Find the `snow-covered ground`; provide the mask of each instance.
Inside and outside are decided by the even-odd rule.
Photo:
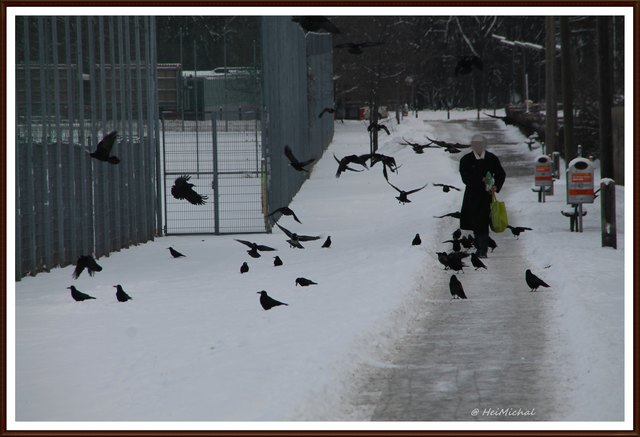
[[[383,179],[380,164],[363,173],[346,173],[336,180],[334,154],[338,156],[369,151],[365,122],[336,123],[334,140],[290,206],[303,222],[302,226],[286,216],[279,223],[294,232],[333,237],[331,249],[319,248],[324,239],[306,244],[306,250],[290,249],[281,231],[245,238],[279,249],[256,260],[248,257],[243,246],[230,237],[189,236],[164,238],[97,260],[105,269],[91,278],[84,273],[76,282],[71,279],[72,266],[16,282],[16,419],[22,421],[49,420],[313,420],[320,417],[342,420],[360,363],[374,360],[399,338],[414,314],[421,309],[420,283],[441,270],[433,252],[443,246],[435,238],[441,226],[456,227],[454,219],[436,220],[433,216],[459,210],[461,193],[445,193],[431,186],[411,196],[413,203],[399,206],[393,190]],[[572,410],[581,416],[599,410],[597,418],[612,417],[620,411],[624,250],[624,188],[617,188],[618,251],[600,248],[598,203],[588,208],[584,234],[568,233],[568,220],[558,213],[564,206],[563,188],[557,184],[557,195],[540,205],[528,186],[506,200],[510,215],[535,229],[523,244],[532,267],[539,268],[552,264],[543,274],[554,289],[539,297],[557,300],[557,310],[550,321],[556,342],[567,343],[567,367],[572,369]],[[380,135],[381,153],[393,155],[402,167],[389,178],[399,188],[410,189],[436,182],[461,186],[456,158],[438,150],[428,150],[421,156],[398,144],[402,137],[420,142],[435,133],[427,120],[446,120],[446,113],[422,113],[419,119],[408,117],[388,135]],[[263,311],[258,302],[260,289],[290,305]],[[453,123],[445,140],[468,142],[471,129]],[[72,284],[98,299],[75,303],[65,288]],[[121,284],[134,300],[123,304],[116,302],[114,284]],[[293,285],[299,275],[315,280],[318,285],[304,289]],[[475,119],[476,111],[452,111],[452,119]],[[513,147],[526,147],[520,134],[512,128]],[[188,257],[173,260],[166,249],[171,245]],[[283,267],[272,266],[272,256],[278,254],[285,262]],[[413,248],[410,243],[418,231],[424,244]],[[238,268],[246,260],[252,270],[241,276]],[[443,298],[449,298],[449,290],[442,289]]]

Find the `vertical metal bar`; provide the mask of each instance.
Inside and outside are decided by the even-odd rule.
[[[163,227],[165,235],[167,234],[167,212],[166,214],[167,208],[167,196],[166,191],[167,187],[166,180],[166,147],[165,126],[163,113],[160,114],[161,119],[162,129],[162,135],[163,153],[165,154],[163,157],[163,176],[165,191],[165,195],[163,196],[164,212],[165,210],[164,219],[164,227]]]
[[[137,192],[139,192],[140,200],[138,207],[138,242],[146,241],[149,227],[147,205],[146,186],[151,182],[147,180],[147,158],[143,128],[144,122],[142,91],[141,49],[140,38],[140,18],[136,16],[134,19],[134,36],[136,69],[136,93],[137,133],[140,142],[138,146],[141,150],[141,158],[138,164],[139,168]]]
[[[128,221],[129,225],[128,235],[131,242],[137,244],[137,236],[138,224],[137,217],[138,191],[136,188],[136,182],[139,177],[133,151],[134,146],[133,117],[133,102],[131,52],[130,17],[124,17],[125,54],[126,66],[126,82],[127,126],[127,136],[128,140],[127,145],[128,158],[126,163],[126,167],[128,175],[128,187],[127,185],[129,204],[129,217]]]
[[[195,112],[195,123],[196,145],[196,158],[197,178],[201,177],[200,176],[199,163],[199,126],[198,122],[199,114],[198,108],[199,102],[198,88],[197,71],[197,65],[196,46],[194,40],[193,51],[194,73],[194,90]]]
[[[150,158],[154,157],[157,162],[158,166],[160,157],[154,153],[155,148],[153,129],[154,103],[152,86],[151,39],[150,17],[145,17],[145,29],[144,33],[145,45],[146,98],[147,126],[147,139],[146,144],[147,150],[147,154]],[[149,200],[149,208],[148,213],[150,218],[150,222],[153,223],[153,230],[152,235],[161,235],[163,227],[161,205],[165,206],[164,210],[166,211],[166,203],[161,203],[163,200],[161,196],[162,191],[160,183],[160,176],[159,172],[153,164],[151,158],[148,166]],[[151,186],[154,180],[158,182],[156,187]],[[153,196],[154,190],[157,190],[155,201]],[[164,144],[164,126],[163,128],[163,146]],[[154,179],[153,171],[157,172]],[[164,185],[164,176],[162,182]],[[164,228],[166,231],[166,222]],[[154,138],[158,141],[157,137]]]
[[[104,215],[104,201],[100,187],[100,182],[105,171],[104,164],[96,162],[95,160],[90,160],[91,202],[89,211],[90,215],[92,250],[98,258],[106,254],[101,238],[104,232],[104,222],[106,221]],[[92,149],[98,145],[97,123],[96,79],[96,72],[94,34],[94,30],[96,17],[85,17],[87,29],[88,63],[90,108],[91,126],[90,132],[91,136],[91,140],[89,145]],[[100,235],[97,235],[96,229],[100,229]]]
[[[81,202],[81,215],[82,219],[81,228],[82,254],[88,254],[92,252],[92,246],[89,235],[92,230],[90,212],[90,202],[89,193],[87,188],[91,179],[89,173],[91,164],[87,161],[86,150],[87,152],[84,122],[84,80],[83,45],[82,17],[76,17],[76,49],[77,71],[78,99],[78,107],[79,135],[78,142],[81,147],[80,153],[80,185],[76,188],[80,190]],[[87,169],[89,163],[89,170]]]
[[[109,17],[109,47],[110,69],[111,75],[110,79],[111,109],[111,123],[112,127],[120,131],[121,127],[119,123],[117,98],[119,86],[118,80],[120,76],[121,67],[116,60],[115,23],[116,17]],[[113,219],[113,237],[109,236],[112,250],[120,250],[122,242],[121,210],[120,205],[121,170],[119,164],[114,172],[114,177],[112,182],[115,189],[112,190],[112,201],[114,206],[112,215],[108,217]]]
[[[151,39],[150,37],[151,57],[151,64],[152,82],[151,86],[153,103],[152,107],[154,112],[153,117],[155,137],[155,141],[154,144],[156,148],[154,152],[156,165],[156,192],[158,197],[157,204],[157,216],[158,224],[160,224],[161,214],[159,204],[161,193],[160,166],[160,162],[159,158],[160,154],[160,145],[158,140],[159,136],[159,125],[158,106],[157,101],[158,97],[157,92],[157,50],[155,38],[156,32],[156,28],[155,17],[149,17]]]
[[[70,17],[64,17],[65,39],[65,53],[67,76],[67,98],[68,142],[67,147],[69,159],[67,160],[70,164],[64,174],[66,200],[77,199],[75,191],[76,187],[75,164],[74,158],[77,148],[75,145],[75,117],[73,109],[74,101],[74,92],[72,70],[72,59],[71,28]],[[66,218],[65,222],[70,224],[68,225],[65,237],[70,241],[66,251],[66,262],[71,262],[79,253],[78,230],[80,226],[80,219],[78,211],[72,211],[63,204],[64,212]]]
[[[123,150],[123,158],[128,162],[130,158],[130,149],[129,138],[127,138],[126,125],[126,100],[127,100],[125,88],[126,75],[124,71],[126,67],[124,54],[123,29],[123,17],[117,17],[118,47],[119,81],[120,95],[119,93],[120,103],[119,125],[124,131],[123,145],[126,150]],[[123,165],[119,165],[120,175],[120,198],[118,210],[121,210],[120,217],[121,239],[118,244],[121,248],[130,246],[129,220],[130,218],[129,203],[129,193],[127,188],[129,175]]]
[[[26,230],[28,249],[28,259],[24,270],[33,273],[36,267],[36,228],[34,207],[35,203],[33,169],[33,135],[32,108],[31,106],[33,97],[31,91],[32,82],[31,73],[31,63],[29,25],[29,17],[23,17],[24,29],[24,47],[25,85],[26,119],[27,147],[26,160],[27,184],[26,203],[28,210],[24,212],[26,213],[28,226]]]
[[[15,242],[15,282],[20,281],[23,272],[22,233],[23,226],[22,221],[21,174],[21,163],[22,165],[21,151],[22,147],[18,132],[16,128],[15,134],[16,156],[15,177]]]
[[[66,265],[65,260],[66,258],[65,249],[63,194],[62,159],[61,151],[62,145],[61,118],[61,112],[60,103],[62,99],[60,91],[59,59],[58,52],[57,17],[51,17],[51,34],[53,62],[54,102],[56,134],[55,175],[56,213],[57,251],[58,257],[56,261],[58,265]]]
[[[110,212],[112,203],[110,202],[108,172],[103,170],[100,178],[96,178],[100,183],[102,190],[101,196],[103,208],[102,213],[103,218],[100,232],[96,232],[96,240],[98,238],[106,256],[113,250],[110,241],[112,230],[112,222],[110,219]],[[111,130],[107,128],[107,106],[106,83],[106,68],[105,35],[104,16],[98,17],[98,41],[99,51],[100,83],[99,88],[100,94],[99,98],[100,104],[100,117],[103,133],[107,133]],[[113,65],[111,65],[111,71],[113,71]]]
[[[220,225],[219,202],[220,198],[219,191],[219,176],[218,155],[217,130],[215,115],[212,111],[211,115],[212,131],[212,148],[213,170],[214,211],[214,230],[215,234],[220,234]]]

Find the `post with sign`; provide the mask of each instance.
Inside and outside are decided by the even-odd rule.
[[[577,205],[577,232],[583,232],[582,219],[582,203],[594,203],[594,170],[590,160],[581,157],[577,157],[570,162],[567,169],[567,203],[573,205]]]
[[[600,183],[601,209],[602,247],[611,247],[617,250],[617,232],[616,225],[615,202],[615,182],[609,178],[603,178]]]
[[[548,156],[542,155],[535,159],[535,167],[534,184],[537,188],[538,196],[538,203],[546,201],[545,197],[546,191],[553,187],[553,179],[551,162]]]

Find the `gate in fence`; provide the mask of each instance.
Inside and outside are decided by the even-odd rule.
[[[181,119],[174,113],[162,113],[162,134],[164,189],[164,231],[166,235],[249,233],[266,233],[266,171],[262,148],[261,120],[254,108],[240,110],[196,114],[188,120]],[[195,192],[207,197],[205,205],[192,205],[186,200],[175,199],[170,191],[177,178],[185,175],[189,176]]]

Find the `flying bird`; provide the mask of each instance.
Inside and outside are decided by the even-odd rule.
[[[472,255],[471,253],[471,262],[476,271],[477,270],[480,268],[484,268],[485,270],[487,269],[485,264],[481,261],[477,254],[473,253]]]
[[[387,167],[391,171],[396,173],[399,167],[393,157],[377,153],[373,153],[368,155],[363,155],[371,159],[371,167],[375,166],[378,162],[382,162],[383,166],[383,173],[384,177],[388,182],[388,178]]]
[[[466,75],[472,72],[474,68],[481,70],[483,69],[483,63],[481,59],[477,56],[473,55],[474,56],[465,56],[460,59],[456,65],[454,73],[455,77],[456,76]]]
[[[328,236],[324,243],[323,243],[321,247],[324,248],[330,248],[332,243],[331,237],[329,236]]]
[[[261,295],[260,298],[260,303],[264,310],[268,310],[274,307],[282,305],[288,306],[288,304],[278,301],[274,299],[269,296],[268,295],[266,291],[262,290],[262,291],[256,293]]]
[[[302,277],[298,277],[295,281],[296,286],[300,285],[302,287],[306,287],[312,285],[317,285],[317,283],[309,279]]]
[[[422,154],[424,153],[424,149],[429,148],[439,148],[439,146],[434,146],[431,142],[427,144],[422,144],[411,142],[403,138],[403,142],[399,144],[403,145],[410,146],[416,154]]]
[[[338,27],[326,17],[322,16],[294,16],[290,21],[297,23],[300,28],[304,31],[305,35],[310,32],[315,33],[326,33],[337,34],[341,33]]]
[[[97,299],[76,289],[76,287],[72,285],[72,286],[67,287],[67,289],[70,289],[72,298],[76,301],[82,301],[92,299]]]
[[[285,216],[292,216],[295,221],[301,224],[303,223],[298,219],[298,218],[294,212],[294,211],[289,208],[285,206],[286,207],[282,207],[278,208],[268,215],[270,217],[278,213],[280,213]]]
[[[420,237],[419,233],[416,233],[416,234],[413,240],[412,241],[412,246],[414,246],[421,245],[422,241]]]
[[[241,266],[240,271],[241,274],[247,273],[249,271],[249,267],[247,263],[248,262],[244,262]]]
[[[250,248],[247,252],[250,256],[254,258],[258,258],[261,256],[259,251],[273,251],[278,250],[268,246],[262,245],[252,242],[244,240],[234,239],[238,242]]]
[[[359,43],[348,42],[335,45],[334,48],[340,49],[347,48],[349,53],[358,55],[363,53],[363,49],[373,47],[380,46],[386,44],[383,42],[363,42]]]
[[[104,162],[107,162],[114,165],[119,163],[120,159],[115,156],[110,156],[111,151],[117,137],[117,131],[113,131],[108,134],[99,142],[95,151],[89,154],[91,157]]]
[[[363,171],[364,170],[359,170],[349,167],[349,163],[354,162],[349,159],[354,156],[357,158],[357,156],[355,155],[351,155],[343,158],[339,160],[338,159],[334,154],[334,158],[338,164],[338,168],[336,172],[336,178],[339,178],[342,173],[346,171],[359,172]]]
[[[299,248],[303,248],[300,242],[317,240],[321,238],[320,236],[313,236],[301,235],[292,232],[283,227],[277,223],[276,224],[289,238],[288,242],[293,246]]]
[[[282,266],[283,264],[283,263],[279,256],[275,256],[274,259],[274,266]]]
[[[190,203],[194,205],[205,205],[208,198],[208,196],[199,194],[192,188],[196,185],[189,183],[191,176],[187,175],[182,175],[175,180],[174,184],[171,189],[171,193],[175,199],[181,200],[185,199]]]
[[[77,279],[86,267],[88,275],[93,276],[95,272],[103,271],[100,265],[99,266],[93,257],[89,255],[83,255],[78,258],[74,272],[72,274],[73,279]]]
[[[525,227],[521,227],[517,226],[515,227],[510,225],[506,226],[511,230],[512,234],[518,239],[520,234],[521,233],[527,230],[534,230],[531,228]]]
[[[411,203],[411,200],[407,197],[411,194],[415,193],[425,188],[428,184],[426,184],[423,186],[419,188],[408,191],[401,190],[392,184],[387,180],[387,183],[395,189],[399,194],[400,195],[395,197],[399,202],[401,204]]]
[[[309,165],[315,161],[315,159],[311,159],[306,161],[301,162],[294,156],[292,151],[289,146],[285,146],[284,152],[291,166],[296,170],[302,172],[308,172],[308,170],[304,168]]]
[[[171,255],[175,258],[183,257],[187,257],[186,256],[176,250],[171,247],[166,248],[169,250]]]
[[[447,217],[451,217],[456,219],[460,219],[461,218],[461,214],[459,211],[455,211],[457,212],[454,212],[446,214],[439,216],[433,216],[433,218],[439,218],[439,219]]]
[[[457,191],[461,191],[460,189],[454,186],[445,184],[437,183],[435,183],[431,185],[438,187],[442,187],[442,191],[446,193],[447,193],[452,189]]]
[[[371,132],[372,131],[380,132],[378,131],[383,130],[389,135],[390,135],[390,131],[389,130],[385,125],[371,122],[367,128],[367,131]]]
[[[452,299],[468,299],[464,291],[463,287],[461,283],[457,278],[455,274],[451,276],[449,286],[451,295],[453,296]]]
[[[322,116],[326,113],[332,114],[335,113],[336,109],[332,107],[326,107],[319,113],[318,118],[322,118]]]
[[[444,149],[447,153],[448,152],[452,154],[456,153],[460,153],[461,151],[460,149],[470,148],[470,144],[454,143],[450,143],[445,141],[432,139],[430,137],[426,136],[428,140]]]
[[[133,299],[125,292],[120,284],[112,286],[117,289],[116,293],[116,297],[119,302],[125,302]]]
[[[532,289],[529,291],[537,291],[537,290],[540,286],[549,288],[548,284],[534,274],[532,273],[530,269],[527,269],[525,273],[525,278],[527,285]]]

